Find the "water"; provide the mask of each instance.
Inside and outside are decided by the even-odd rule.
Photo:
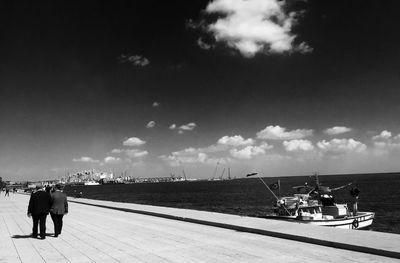
[[[65,191],[72,197],[77,192],[82,192],[84,198],[153,205],[201,210],[249,216],[264,216],[268,214],[275,199],[258,178],[249,178],[221,181],[202,181],[167,183],[119,184],[92,186],[66,186]],[[358,206],[359,211],[371,211],[376,213],[374,222],[370,230],[400,234],[400,173],[392,173],[389,174],[328,175],[320,176],[320,183],[325,186],[336,187],[352,182],[361,190]],[[290,195],[296,192],[291,186],[302,185],[306,182],[310,185],[314,185],[314,179],[309,176],[294,176],[296,177],[263,178],[267,184],[271,184],[280,179],[281,187],[280,191],[282,195]],[[334,192],[337,203],[351,203],[349,191],[351,186]]]

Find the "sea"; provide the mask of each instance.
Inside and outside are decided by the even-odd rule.
[[[272,205],[276,199],[270,191],[265,187],[264,183],[268,185],[280,182],[280,188],[274,191],[275,195],[289,196],[297,192],[292,186],[309,185],[315,185],[315,176],[305,176],[269,177],[252,177],[215,181],[202,180],[194,181],[154,183],[110,184],[93,186],[75,185],[67,185],[64,190],[70,197],[82,192],[82,197],[93,199],[180,208],[201,210],[255,217],[262,217],[270,214]],[[351,185],[333,192],[337,203],[348,203],[350,208],[353,200],[350,194],[350,189],[355,186],[360,190],[357,210],[375,212],[375,220],[368,230],[400,234],[400,173],[382,173],[376,174],[329,175],[319,175],[320,184],[332,188],[338,187],[351,183]]]

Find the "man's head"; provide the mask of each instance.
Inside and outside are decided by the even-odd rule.
[[[60,184],[56,184],[55,187],[56,190],[62,190],[62,185]]]

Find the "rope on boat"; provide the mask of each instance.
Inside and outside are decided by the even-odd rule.
[[[261,180],[263,179],[257,174],[257,176],[268,190],[269,190],[276,199],[278,202],[279,200],[279,199],[275,194],[264,181],[265,180]],[[285,206],[284,203],[282,206],[288,214],[288,215],[292,215],[291,214]]]

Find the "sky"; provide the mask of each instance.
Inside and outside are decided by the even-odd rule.
[[[335,1],[299,0],[289,1],[263,0],[121,1],[44,1],[39,4],[28,0],[0,2],[0,176],[5,180],[34,180],[58,178],[70,173],[91,169],[136,177],[161,177],[186,174],[188,178],[207,178],[227,176],[228,168],[232,177],[242,177],[251,172],[257,172],[263,176],[291,176],[318,173],[322,174],[395,172],[400,170],[400,45],[398,1],[341,0]]]

